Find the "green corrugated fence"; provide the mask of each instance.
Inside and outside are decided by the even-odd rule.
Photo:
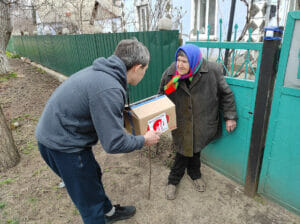
[[[14,49],[13,42],[12,38],[11,38],[7,46],[6,50],[10,52],[14,52]]]
[[[13,36],[10,41],[7,50],[28,58],[40,64],[63,74],[69,76],[83,68],[91,65],[94,59],[101,57],[107,57],[112,54],[117,44],[120,40],[135,37],[147,46],[151,55],[151,60],[145,77],[137,87],[130,86],[130,101],[132,102],[156,94],[159,86],[161,76],[163,72],[171,63],[175,58],[175,53],[179,45],[179,35],[177,30],[172,31],[159,31],[141,32],[119,33],[94,34],[72,35],[46,36]]]

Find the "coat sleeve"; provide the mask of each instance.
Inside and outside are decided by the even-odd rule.
[[[90,111],[93,122],[99,139],[105,151],[109,153],[127,153],[143,147],[145,140],[143,136],[134,136],[125,132],[124,127],[123,113],[124,105],[123,94],[120,89],[108,89],[94,96],[90,103]]]
[[[166,77],[165,79],[166,75],[168,69],[166,69],[162,75],[162,76],[159,89],[158,90],[158,94],[164,94],[165,92],[164,91],[164,87],[166,84]]]
[[[159,89],[158,92],[158,94],[165,94],[164,89],[164,87],[170,79],[169,77],[168,79],[169,73],[170,75],[173,71],[174,75],[176,70],[175,65],[175,63],[172,63],[164,72],[162,75],[162,76]]]
[[[222,67],[218,66],[217,65],[216,74],[218,85],[218,90],[220,103],[220,107],[223,113],[224,119],[227,120],[237,120],[238,116],[237,118],[236,106],[234,96],[232,91],[226,81],[221,68]]]

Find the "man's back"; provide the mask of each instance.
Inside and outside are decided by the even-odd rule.
[[[120,59],[114,56],[107,59],[103,58],[96,59],[93,65],[82,70],[74,74],[56,89],[50,98],[45,108],[36,130],[36,134],[38,141],[50,148],[53,148],[61,151],[70,152],[79,151],[83,149],[88,148],[97,143],[98,139],[96,131],[93,122],[93,114],[97,113],[101,113],[101,101],[105,101],[107,97],[118,102],[120,106],[124,105],[126,83],[126,70],[125,65],[121,63]],[[117,92],[115,99],[112,99],[114,94],[108,94],[112,92]],[[102,116],[106,116],[103,112]]]

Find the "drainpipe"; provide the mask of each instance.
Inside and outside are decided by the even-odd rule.
[[[231,40],[231,36],[232,32],[233,22],[235,10],[236,0],[232,0],[231,3],[230,15],[229,22],[228,30],[227,35],[227,41],[230,42]],[[225,52],[224,64],[227,69],[228,59],[229,49],[226,49]],[[224,68],[224,76],[226,75],[226,71]]]

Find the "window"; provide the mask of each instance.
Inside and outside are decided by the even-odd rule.
[[[286,67],[284,85],[285,87],[294,88],[300,89],[300,38],[300,27],[300,20],[296,20],[295,23],[294,27],[294,31],[292,35],[290,48],[289,55]]]
[[[139,30],[142,31],[147,31],[148,29],[148,5],[140,5],[142,6],[137,6],[139,19]]]
[[[207,39],[208,29],[208,25],[210,25],[210,38],[212,39],[216,38],[217,22],[216,23],[217,17],[217,4],[216,0],[192,0],[191,9],[192,7],[191,19],[191,23],[192,29],[190,34],[190,38],[192,39],[196,39],[197,37],[197,30],[199,33],[199,39]]]

